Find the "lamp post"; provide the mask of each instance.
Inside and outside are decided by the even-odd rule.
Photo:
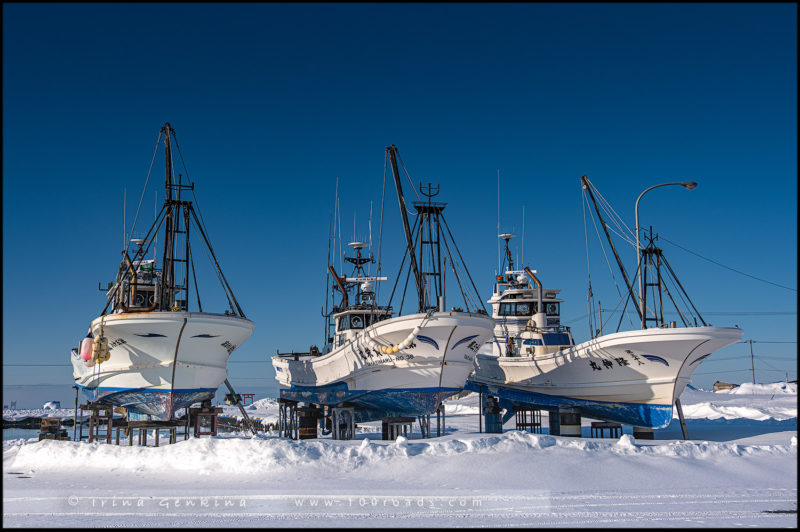
[[[672,182],[668,183],[664,183],[652,186],[643,191],[636,200],[635,209],[636,237],[637,265],[637,273],[639,293],[639,303],[641,319],[641,328],[645,330],[645,312],[642,282],[640,238],[639,233],[639,217],[638,212],[639,202],[645,193],[655,188],[670,185],[678,185],[682,186],[688,190],[692,190],[697,187],[697,182]]]

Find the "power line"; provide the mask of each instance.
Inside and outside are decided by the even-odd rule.
[[[669,240],[662,236],[660,238],[669,243],[675,246],[701,258],[705,260],[732,271],[763,282],[789,290],[797,292],[797,289],[796,289],[756,277],[727,266],[711,259],[705,257],[699,254],[681,246]]]

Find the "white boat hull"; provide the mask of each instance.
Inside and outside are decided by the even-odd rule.
[[[207,313],[154,311],[110,314],[96,318],[90,326],[94,337],[105,336],[109,341],[110,359],[89,368],[74,351],[72,359],[75,382],[91,400],[100,400],[126,407],[129,411],[151,415],[154,419],[169,420],[175,411],[196,402],[211,399],[227,377],[227,363],[231,353],[252,335],[254,325],[251,321],[241,317]]]
[[[467,388],[512,400],[555,407],[562,405],[581,407],[588,415],[643,427],[660,428],[668,425],[672,418],[672,406],[690,381],[692,374],[705,358],[722,348],[741,340],[743,332],[739,328],[703,327],[647,329],[609,334],[548,355],[508,357],[479,353],[476,358],[476,367]]]
[[[420,415],[432,413],[444,398],[462,390],[471,371],[477,351],[491,336],[494,325],[492,319],[487,315],[458,312],[437,312],[430,315],[418,314],[387,319],[372,325],[344,344],[321,356],[298,355],[297,360],[286,356],[273,356],[273,361],[282,398],[323,405],[334,405],[347,402],[357,406],[357,421],[405,415]],[[390,354],[383,354],[373,346],[389,347],[401,344],[417,326],[419,330],[412,344]]]

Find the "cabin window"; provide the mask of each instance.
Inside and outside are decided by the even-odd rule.
[[[339,319],[338,324],[337,330],[340,331],[346,330],[350,328],[350,315],[344,315]]]
[[[545,310],[547,316],[559,316],[560,312],[560,303],[556,302],[548,302],[544,304]]]
[[[531,315],[531,307],[529,303],[517,303],[516,306],[515,316],[527,316]]]
[[[572,345],[569,335],[565,333],[544,333],[542,336],[545,345],[550,346],[555,346]]]
[[[509,316],[514,315],[514,306],[516,306],[512,303],[502,303],[500,304],[499,315],[502,316]]]
[[[350,325],[352,329],[364,329],[364,323],[366,316],[364,315],[352,315],[350,318]]]

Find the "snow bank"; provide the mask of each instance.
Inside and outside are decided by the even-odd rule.
[[[70,418],[74,418],[74,409],[67,409],[63,408],[59,409],[48,409],[43,408],[39,409],[3,409],[3,420],[20,420],[32,417],[47,417]],[[89,414],[88,411],[85,411],[83,418],[88,418]],[[121,415],[115,413],[113,417],[122,417]]]
[[[776,382],[778,383],[763,384],[743,383],[737,387],[729,390],[724,390],[714,393],[738,395],[765,395],[782,394],[797,395],[797,383]]]
[[[711,392],[687,388],[680,397],[685,417],[691,419],[720,419],[748,419],[762,421],[770,419],[781,421],[797,417],[797,388],[795,384],[787,383],[759,384],[745,383],[738,388],[721,392]],[[677,418],[678,414],[675,410],[672,417]]]
[[[393,442],[373,442],[368,439],[344,442],[331,440],[295,441],[264,436],[196,438],[157,448],[94,443],[62,442],[46,440],[34,443],[17,440],[4,442],[4,469],[27,471],[79,472],[83,475],[93,470],[100,472],[175,473],[253,475],[276,477],[303,474],[340,474],[359,470],[372,471],[379,467],[413,467],[417,463],[468,455],[511,456],[523,462],[553,459],[556,454],[560,460],[595,458],[650,456],[713,461],[723,457],[796,455],[797,445],[794,437],[784,445],[744,445],[735,443],[689,442],[651,443],[639,444],[629,435],[624,435],[618,440],[587,440],[509,431],[498,435],[474,435],[442,440],[408,440],[402,437]]]

